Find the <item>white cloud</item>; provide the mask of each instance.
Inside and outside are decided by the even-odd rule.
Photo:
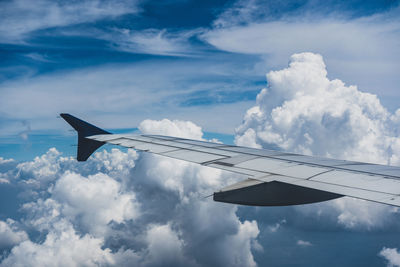
[[[35,61],[42,62],[55,62],[51,60],[44,54],[37,53],[33,52],[34,53],[28,53],[24,55],[26,57],[31,59]]]
[[[1,178],[2,175],[3,177],[3,174],[0,174],[0,183],[0,184],[4,183],[2,184],[9,184],[10,183],[8,179],[4,178]]]
[[[75,173],[66,172],[56,183],[53,189],[51,190],[52,198],[62,204],[60,211],[62,215],[73,220],[79,220],[86,232],[99,235],[104,235],[106,231],[106,226],[111,222],[122,223],[127,220],[136,219],[139,215],[139,207],[135,200],[135,194],[127,192],[122,193],[120,183],[105,174],[99,173],[91,176],[85,177]]]
[[[189,260],[183,256],[184,251],[184,240],[180,239],[179,234],[172,230],[170,224],[164,225],[149,225],[146,235],[145,239],[147,244],[147,247],[144,265],[164,266],[173,265],[192,266],[196,266],[195,262]]]
[[[383,228],[388,225],[390,221],[397,217],[393,212],[392,207],[384,205],[373,203],[366,201],[349,198],[334,200],[332,204],[336,210],[339,214],[337,217],[338,223],[350,229],[358,229],[363,228],[369,230],[372,228]]]
[[[253,220],[254,221],[246,221],[240,224],[239,231],[237,235],[230,237],[233,239],[228,242],[233,246],[228,249],[234,249],[234,251],[238,251],[243,249],[248,252],[240,258],[239,255],[232,259],[231,266],[255,266],[257,265],[253,257],[252,253],[250,253],[252,244],[251,241],[257,238],[259,231],[258,227],[257,222]],[[258,246],[258,250],[262,249]],[[225,253],[229,253],[227,250]]]
[[[11,1],[2,1],[0,4],[0,34],[2,37],[1,42],[6,43],[23,42],[33,32],[39,30],[55,27],[59,27],[88,22],[92,22],[101,19],[119,16],[125,14],[138,12],[137,1],[125,1],[115,0],[111,1],[95,0],[89,0],[65,3],[61,2],[45,0],[32,1],[26,0],[13,0]]]
[[[109,152],[106,150],[94,153],[90,158],[86,164],[88,169],[95,169],[98,171],[110,173],[111,175],[124,176],[128,175],[130,171],[135,165],[135,161],[138,157],[136,151],[129,149],[125,153],[118,149],[114,148]],[[120,180],[120,176],[116,179]]]
[[[6,159],[2,157],[0,157],[0,163],[1,165],[9,163],[14,162],[14,159]]]
[[[10,183],[9,179],[13,177],[9,175],[11,174],[9,173],[13,173],[17,164],[17,162],[13,159],[6,159],[2,157],[0,157],[0,184],[8,184]]]
[[[384,247],[379,253],[379,255],[387,260],[387,266],[392,267],[396,266],[400,266],[400,254],[396,248],[386,248]]]
[[[270,225],[267,227],[270,232],[273,233],[277,232],[281,227],[284,224],[286,224],[286,219],[283,219],[273,225]]]
[[[0,221],[0,248],[1,250],[5,249],[10,248],[28,239],[28,234],[24,231],[19,229],[15,221],[11,219],[7,219],[6,221]]]
[[[400,216],[398,209],[392,206],[372,202],[348,197],[342,197],[344,198],[336,199],[331,201],[302,206],[294,208],[296,213],[300,213],[305,220],[316,220],[328,227],[339,227],[351,231],[381,231],[387,229],[397,229]]]
[[[312,246],[312,243],[308,241],[300,240],[299,240],[295,243],[299,246],[304,247]]]
[[[144,134],[161,134],[178,137],[185,138],[189,138],[199,140],[204,140],[202,137],[203,133],[201,127],[200,127],[189,121],[185,121],[175,120],[172,121],[167,119],[164,119],[160,121],[150,120],[145,120],[141,122],[138,128]]]
[[[250,128],[240,135],[236,135],[235,138],[235,143],[239,145],[242,145],[253,148],[261,148],[261,145],[256,142],[257,138],[256,137],[256,133],[254,129]],[[246,115],[246,117],[250,117],[248,115],[254,114],[253,113],[253,112],[249,110]]]
[[[387,44],[390,51],[395,50],[397,38],[395,34],[400,26],[398,21],[391,21],[374,24],[372,20],[378,20],[377,16],[369,19],[360,19],[351,21],[327,20],[316,23],[313,21],[299,21],[294,19],[291,21],[277,21],[262,23],[255,23],[247,26],[217,29],[209,32],[204,35],[205,39],[220,49],[235,52],[254,54],[271,54],[286,55],[298,51],[317,51],[323,54],[330,54],[335,52],[341,55],[351,56],[351,53],[361,54],[372,53],[375,58],[379,52],[387,56],[388,51],[382,51],[382,42],[389,41]],[[376,40],[379,35],[386,37],[382,40]],[[330,33],[325,36],[321,39],[321,33]],[[368,43],[368,46],[363,46],[362,43]],[[341,43],[347,44],[349,45],[341,45]]]
[[[33,161],[28,162],[24,162],[17,165],[17,169],[19,170],[19,176],[25,176],[29,177],[31,175],[39,182],[46,182],[50,180],[53,180],[60,170],[60,166],[58,160],[61,153],[54,148],[50,148],[46,153],[41,156],[37,156]]]
[[[330,201],[298,206],[293,207],[292,213],[285,214],[289,219],[293,214],[296,218],[300,217],[303,219],[296,221],[290,220],[291,223],[301,227],[309,227],[325,229],[327,228],[340,229],[343,231],[358,231],[369,232],[380,231],[391,228],[397,228],[399,215],[391,206],[384,205],[362,200],[355,199],[347,197],[346,197]],[[309,222],[311,221],[315,222],[315,224]]]
[[[124,51],[138,53],[138,52],[148,54],[179,56],[186,56],[190,54],[195,54],[188,43],[188,39],[194,35],[198,31],[187,31],[175,33],[171,33],[166,30],[148,29],[141,31],[136,31],[128,29],[114,29],[114,31],[110,33],[104,33],[100,37],[113,43],[117,49]]]
[[[67,221],[62,217],[60,212],[61,204],[51,198],[46,199],[39,199],[34,202],[30,202],[23,204],[21,210],[27,212],[27,217],[26,224],[41,232],[50,231]]]
[[[72,171],[79,172],[84,175],[89,175],[96,171],[99,172],[105,172],[112,176],[116,176],[116,179],[123,184],[127,181],[122,179],[129,174],[131,168],[135,167],[135,161],[138,157],[136,151],[129,149],[125,154],[117,149],[113,149],[109,152],[105,150],[93,154],[85,164],[79,164],[73,157],[62,157],[60,152],[55,148],[50,148],[45,154],[38,156],[32,161],[17,163],[9,160],[8,164],[0,166],[7,167],[5,172],[0,173],[0,177],[5,180],[10,181],[17,182],[25,188],[27,196],[31,194],[38,196],[38,193],[43,192],[39,190],[45,190],[68,171]]]
[[[58,231],[53,230],[48,233],[44,242],[40,244],[28,240],[21,243],[12,249],[10,254],[5,260],[1,262],[1,266],[99,266],[110,265],[114,263],[111,251],[109,248],[102,249],[103,241],[101,238],[94,238],[88,235],[79,236],[70,224],[65,223],[61,228],[61,226],[57,229]]]
[[[241,0],[237,0],[231,7],[225,9],[212,24],[217,28],[225,28],[247,23],[252,21],[254,19],[255,13],[259,12],[263,13],[267,13],[265,9],[261,8],[260,3],[256,0],[249,0],[245,1]],[[269,4],[264,4],[263,7],[267,6]]]

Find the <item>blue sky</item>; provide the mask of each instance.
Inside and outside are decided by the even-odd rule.
[[[44,245],[43,237],[50,233],[26,224],[27,220],[37,215],[27,214],[22,208],[15,213],[15,207],[28,203],[41,203],[39,199],[54,199],[62,204],[64,199],[51,191],[65,180],[67,171],[74,171],[86,177],[100,170],[114,179],[115,175],[128,176],[100,164],[103,169],[63,166],[62,156],[74,156],[75,135],[57,115],[62,112],[68,112],[117,133],[135,131],[144,119],[159,120],[164,119],[190,121],[201,127],[204,139],[216,138],[224,142],[271,147],[298,152],[386,163],[386,145],[375,140],[399,140],[398,125],[400,94],[400,1],[222,1],[194,1],[188,0],[144,1],[47,1],[10,0],[0,2],[0,160],[0,178],[15,175],[15,179],[8,183],[0,183],[0,192],[18,192],[18,197],[2,194],[1,220],[12,219],[16,222],[11,227],[19,238],[24,230],[32,242]],[[230,208],[229,216],[238,217],[235,226],[245,230],[245,222],[256,221],[259,232],[254,239],[249,229],[249,252],[259,266],[298,266],[343,265],[385,266],[388,257],[378,256],[382,248],[400,248],[398,216],[396,212],[387,215],[388,208],[354,203],[350,200],[339,204],[313,205],[308,208]],[[247,111],[258,106],[270,111],[290,102],[288,88],[301,88],[302,84],[283,83],[287,88],[268,84],[266,73],[286,69],[293,53],[309,52],[322,55],[329,81],[337,79],[358,92],[367,93],[368,105],[346,97],[333,100],[349,105],[350,115],[355,105],[376,125],[377,132],[367,148],[349,140],[360,138],[362,126],[340,125],[330,135],[311,124],[292,124],[284,129],[267,116],[260,119],[246,117]],[[21,166],[39,164],[33,160],[37,156],[62,167],[43,184],[36,172],[21,174]],[[183,252],[181,260],[171,264],[192,264],[194,259],[199,265],[228,263],[231,255],[209,262],[189,249]],[[191,236],[186,236],[184,227],[189,227],[178,219],[171,218],[168,222],[156,221],[169,230],[183,233],[178,237],[191,245]],[[86,224],[73,217],[69,222],[78,234],[89,234],[100,239],[98,232],[79,227]],[[154,220],[145,217],[141,226],[123,221],[119,227],[123,229],[129,225],[137,231],[145,231],[147,224],[154,225]],[[30,178],[41,181],[37,187],[28,189],[18,179],[30,182]],[[365,211],[348,225],[346,219],[353,210]],[[10,261],[18,258],[9,245],[3,248]],[[152,160],[135,158],[134,173],[141,173],[139,163]],[[142,243],[133,240],[123,241],[139,251]],[[108,235],[104,242],[108,245],[119,238]],[[53,146],[62,154],[51,156],[48,151]],[[336,148],[331,143],[332,136],[341,137]],[[266,139],[266,131],[283,138]],[[259,92],[266,87],[271,94],[265,97]],[[376,216],[387,216],[383,223],[376,222]],[[397,147],[393,144],[390,155],[397,155]],[[308,209],[314,209],[327,216],[321,217]],[[126,215],[125,220],[136,220],[134,216]],[[325,98],[321,106],[331,107]],[[11,210],[6,202],[14,198]],[[314,140],[314,144],[307,144],[308,136]],[[371,106],[380,112],[367,111]],[[258,136],[252,139],[249,129]],[[34,239],[38,231],[43,238]],[[176,216],[188,216],[183,211]],[[135,191],[139,200],[142,192]],[[128,191],[118,196],[127,197]],[[300,109],[295,111],[307,117]],[[255,239],[262,248],[254,245]],[[270,230],[278,224],[277,231]],[[223,237],[209,234],[217,239]],[[13,159],[13,164],[4,160]]]

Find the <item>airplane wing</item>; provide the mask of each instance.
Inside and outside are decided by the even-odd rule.
[[[309,156],[264,149],[259,149],[222,144],[167,136],[153,135],[112,134],[77,118],[64,113],[60,114],[78,133],[78,161],[85,161],[97,148],[106,143],[117,145],[199,164],[245,175],[247,179],[222,189],[212,195],[215,201],[245,205],[264,206],[278,206],[304,204],[318,202],[346,196],[397,206],[400,206],[400,167],[382,165]]]

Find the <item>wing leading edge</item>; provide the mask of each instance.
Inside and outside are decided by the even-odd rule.
[[[199,164],[210,167],[246,175],[248,179],[215,192],[213,197],[216,201],[246,205],[267,206],[275,206],[305,204],[328,200],[344,196],[348,196],[392,205],[400,206],[400,168],[397,167],[316,157],[263,149],[256,149],[160,135],[146,135],[112,134],[74,117],[68,114],[61,114],[61,116],[78,131],[78,161],[85,161],[97,148],[106,143],[117,145]]]

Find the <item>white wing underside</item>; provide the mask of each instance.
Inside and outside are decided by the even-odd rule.
[[[292,185],[298,187],[318,190],[339,195],[348,196],[392,205],[400,206],[400,168],[397,167],[324,158],[307,156],[270,150],[249,148],[166,136],[152,135],[103,134],[105,135],[93,135],[85,138],[117,145],[164,156],[200,164],[206,166],[246,175],[250,179],[223,189],[226,191],[250,187],[258,184],[276,182]]]

